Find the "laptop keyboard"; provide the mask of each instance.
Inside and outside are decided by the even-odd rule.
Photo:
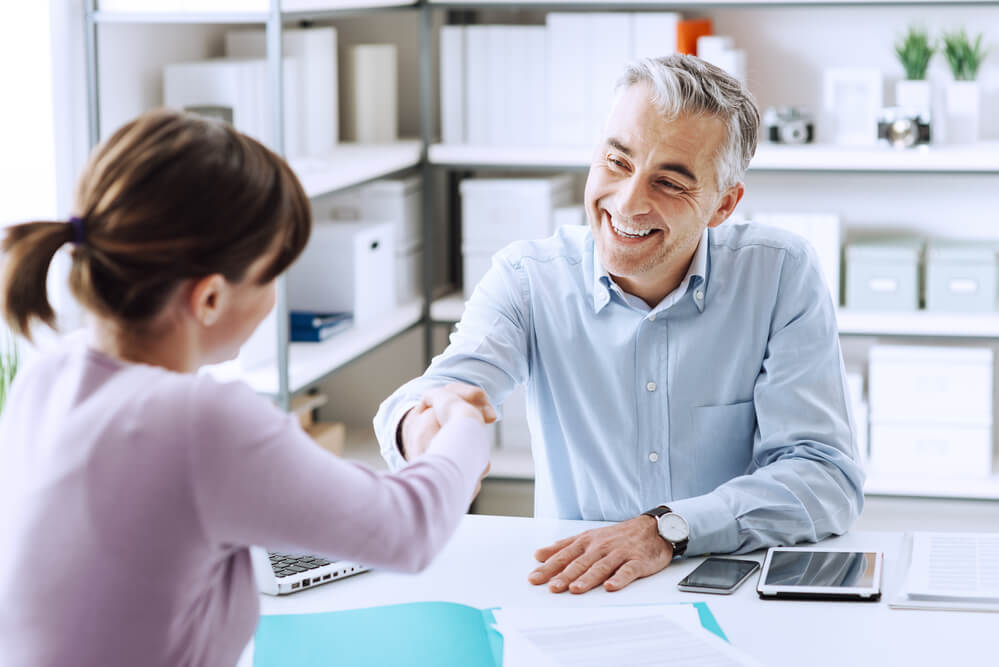
[[[298,574],[330,564],[332,562],[322,558],[305,555],[292,555],[277,553],[269,553],[271,565],[275,574],[278,578],[290,576]]]

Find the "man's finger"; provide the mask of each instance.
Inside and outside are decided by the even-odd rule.
[[[529,576],[529,582],[536,585],[542,584],[547,582],[555,575],[561,572],[567,565],[584,552],[584,546],[578,541],[570,544],[551,557],[542,565],[534,570]]]
[[[559,551],[576,539],[577,535],[561,539],[549,546],[538,549],[535,553],[534,556],[537,561],[542,563],[546,561],[555,553]]]
[[[599,557],[597,553],[583,551],[585,552],[575,559],[559,573],[552,578],[549,583],[549,590],[554,593],[560,593],[570,588],[570,585],[582,575],[587,572],[594,563]]]
[[[642,567],[640,562],[635,560],[631,560],[622,564],[612,576],[604,584],[604,588],[609,592],[617,591],[625,587],[637,579],[643,577],[645,568]]]
[[[611,553],[591,565],[588,570],[569,585],[569,593],[578,594],[584,593],[603,583],[612,575],[616,572],[623,562],[621,557]]]

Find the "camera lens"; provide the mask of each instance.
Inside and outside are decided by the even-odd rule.
[[[910,119],[897,119],[888,126],[887,138],[892,145],[898,147],[909,147],[915,144],[918,137],[918,129],[915,123]]]

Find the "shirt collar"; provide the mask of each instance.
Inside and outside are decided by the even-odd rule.
[[[664,299],[663,305],[667,302],[674,303],[678,298],[673,295],[686,293],[693,285],[705,285],[708,268],[709,231],[705,229],[703,233],[690,263],[687,273],[676,290]],[[593,260],[594,277],[593,288],[593,304],[594,310],[597,314],[610,302],[612,289],[620,290],[602,265],[595,247],[595,243],[591,237],[590,243]],[[694,302],[699,311],[703,312],[706,297],[704,287],[700,287],[701,298],[694,298]],[[660,310],[659,305],[652,310]]]

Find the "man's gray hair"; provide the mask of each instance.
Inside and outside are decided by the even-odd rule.
[[[693,56],[677,54],[664,57],[642,59],[630,64],[616,86],[618,91],[640,83],[648,83],[653,91],[651,100],[668,121],[683,116],[709,115],[719,118],[726,127],[727,137],[716,160],[716,176],[719,192],[741,181],[757,147],[760,118],[759,110],[751,94],[739,81],[720,68]]]

